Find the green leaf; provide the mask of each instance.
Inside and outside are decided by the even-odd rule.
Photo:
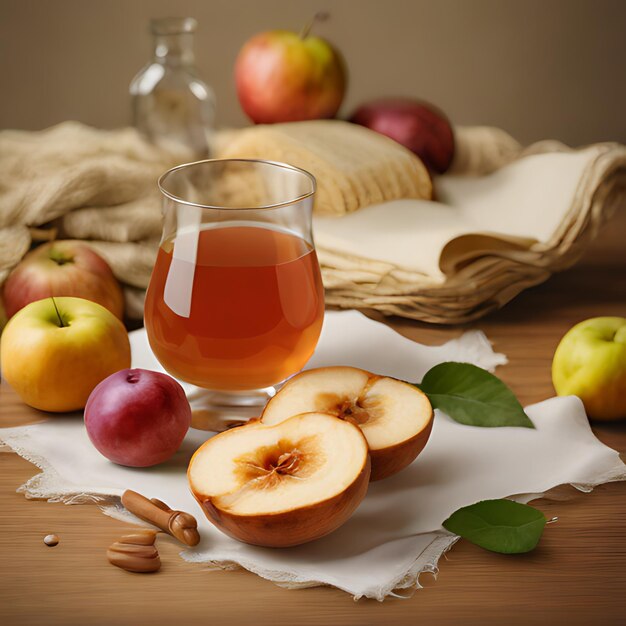
[[[428,397],[433,407],[441,410],[457,422],[468,425],[486,427],[516,426],[534,428],[534,425],[509,387],[494,375],[481,368],[467,363],[446,362],[435,366],[428,371],[421,383],[417,385]]]
[[[533,550],[536,546],[541,536],[547,520],[542,512],[530,506],[505,499],[483,501],[459,509],[443,522],[443,526],[450,531],[485,549],[495,552],[507,554],[524,553]]]

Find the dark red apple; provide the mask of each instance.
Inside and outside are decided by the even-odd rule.
[[[89,397],[84,414],[84,420],[88,436],[99,452],[114,463],[132,467],[147,467],[166,461],[178,450],[191,424],[191,410],[183,390],[179,383],[166,374],[142,369],[124,369],[113,374],[97,385]]]
[[[32,302],[53,296],[70,296],[83,298],[97,303],[105,307],[121,320],[124,312],[124,300],[122,291],[108,264],[96,253],[87,246],[72,241],[56,241],[39,246],[27,254],[13,270],[5,282],[3,293],[4,306],[8,317],[13,316],[16,312]]]
[[[235,76],[238,97],[244,111],[254,123],[275,123],[330,118],[335,116],[343,99],[347,82],[343,60],[335,48],[324,39],[309,35],[312,23],[300,34],[284,30],[268,31],[254,36],[243,46],[236,61]]]
[[[453,159],[455,146],[453,130],[449,121],[443,112],[427,102],[403,98],[375,100],[360,106],[351,116],[350,121],[359,124],[393,139],[415,153],[432,172],[442,174],[449,168]]]

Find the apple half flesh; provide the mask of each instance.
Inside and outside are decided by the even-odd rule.
[[[309,413],[292,417],[273,426],[266,425],[257,420],[214,436],[201,446],[192,457],[188,470],[190,489],[209,520],[226,534],[245,543],[269,547],[290,547],[317,539],[335,530],[347,520],[365,496],[369,484],[370,466],[367,443],[360,430],[353,425],[326,414]]]
[[[426,395],[415,386],[393,378],[376,375],[361,369],[344,366],[318,368],[305,371],[290,379],[268,403],[261,417],[262,422],[269,425],[277,424],[293,415],[309,411],[327,413],[357,425],[363,433],[368,443],[371,459],[371,480],[378,480],[391,476],[408,466],[421,452],[429,439],[433,421],[433,409]]]

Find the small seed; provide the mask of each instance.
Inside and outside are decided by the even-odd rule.
[[[59,538],[58,536],[53,534],[48,534],[50,535],[45,536],[43,541],[47,546],[52,547],[56,546],[59,542]]]

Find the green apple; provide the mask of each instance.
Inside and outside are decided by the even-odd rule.
[[[561,341],[555,353],[552,366],[552,378],[557,395],[575,395],[581,398],[589,417],[599,420],[615,420],[626,417],[626,318],[618,317],[598,317],[581,322],[568,331]]]
[[[41,410],[59,412],[78,410],[84,407],[91,392],[100,382],[116,371],[130,367],[131,356],[129,340],[124,326],[116,316],[99,304],[81,298],[69,297],[44,298],[29,304],[17,312],[8,322],[0,340],[0,360],[3,376],[26,404]]]

